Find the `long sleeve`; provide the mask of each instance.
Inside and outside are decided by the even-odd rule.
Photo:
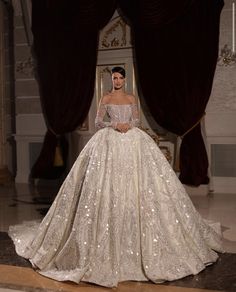
[[[97,129],[101,129],[107,127],[111,127],[115,128],[116,124],[115,122],[110,122],[112,121],[107,122],[103,121],[104,117],[106,113],[106,109],[105,104],[100,103],[95,120],[95,128]]]
[[[131,127],[136,127],[140,126],[140,121],[139,116],[138,105],[136,104],[132,104],[132,112],[131,121],[129,123]]]

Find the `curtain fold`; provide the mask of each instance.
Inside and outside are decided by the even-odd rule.
[[[201,125],[199,124],[191,130],[187,135],[183,137],[182,144],[180,148],[180,170],[181,170],[179,178],[181,182],[187,185],[198,186],[201,184],[209,184],[209,179],[207,173],[208,165],[208,161],[207,154],[205,146],[201,132]]]
[[[133,26],[135,25],[139,25],[146,28],[153,28],[157,29],[173,21],[187,10],[196,0],[181,0],[177,1],[173,0],[165,1],[167,0],[141,0],[137,1],[133,0],[128,1],[126,0],[118,0],[118,5],[124,14]]]
[[[64,163],[60,166],[55,166],[54,160],[54,156],[56,152],[56,146],[62,147],[61,151],[65,152],[68,146],[63,149],[64,134],[72,131],[82,124],[88,113],[93,96],[96,70],[98,37],[99,30],[105,25],[113,14],[115,9],[115,1],[105,0],[99,1],[93,0],[87,1],[82,1],[72,0],[68,2],[63,0],[32,0],[32,30],[34,38],[34,42],[33,46],[35,57],[37,61],[37,73],[40,90],[41,102],[45,120],[48,130],[45,137],[42,150],[38,159],[31,170],[31,178],[44,178],[53,179],[61,176],[66,166],[66,155],[64,155]]]
[[[180,155],[180,179],[183,183],[197,186],[208,183],[208,163],[206,150],[202,142],[202,138],[197,126],[195,130],[188,131],[200,121],[205,112],[206,105],[210,96],[218,53],[219,29],[219,19],[221,10],[223,6],[223,1],[208,0],[170,1],[141,0],[136,8],[136,18],[128,11],[129,7],[124,4],[124,0],[119,0],[120,5],[127,16],[132,15],[132,30],[134,37],[134,48],[137,71],[137,79],[144,99],[152,115],[159,125],[180,136],[188,132],[182,141]],[[191,139],[196,142],[191,144]],[[194,167],[195,171],[189,172]]]

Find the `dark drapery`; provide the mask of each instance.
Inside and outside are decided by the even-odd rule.
[[[93,95],[95,78],[97,55],[97,42],[99,29],[106,24],[114,12],[115,6],[115,1],[107,0],[98,1],[94,0],[86,0],[82,1],[72,0],[68,1],[60,0],[32,0],[32,28],[34,39],[34,51],[37,62],[37,71],[40,88],[41,104],[48,129],[40,155],[32,169],[31,174],[33,178],[58,178],[64,170],[66,165],[56,166],[54,164],[55,149],[58,144],[62,150],[62,155],[65,162],[66,158],[66,142],[63,134],[73,131],[83,122],[88,113]]]
[[[131,25],[134,38],[134,50],[137,67],[137,79],[146,102],[153,116],[159,124],[168,130],[182,136],[200,120],[204,113],[205,108],[210,95],[218,51],[219,17],[223,4],[223,0],[181,0],[177,1],[153,0],[128,1],[124,0],[104,0],[100,1],[92,0],[71,0],[69,3],[63,0],[32,0],[33,6],[33,21],[34,47],[38,63],[38,72],[42,104],[48,128],[51,133],[47,134],[42,152],[32,171],[33,177],[45,177],[45,168],[48,174],[53,173],[52,160],[44,161],[48,150],[53,157],[56,148],[47,146],[50,141],[57,138],[56,133],[60,135],[73,130],[83,121],[87,114],[90,106],[94,88],[98,34],[99,29],[105,25],[118,5]],[[207,173],[208,162],[199,124],[193,130],[188,132],[183,138],[180,154],[181,180],[185,184],[197,185],[208,182]]]
[[[218,54],[219,24],[220,13],[223,6],[223,1],[207,0],[178,1],[152,0],[139,1],[139,5],[135,11],[123,0],[119,4],[131,21],[133,29],[138,81],[147,105],[159,125],[174,133],[183,137],[180,153],[180,179],[183,183],[196,186],[208,183],[208,159],[201,133],[199,122],[204,114],[206,105],[210,95]],[[189,130],[197,124],[196,128],[184,135]]]

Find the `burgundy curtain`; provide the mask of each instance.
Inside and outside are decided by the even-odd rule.
[[[41,102],[45,119],[48,129],[45,138],[42,150],[38,159],[32,169],[31,174],[32,178],[55,178],[60,177],[66,166],[67,146],[65,139],[63,135],[76,129],[85,119],[89,110],[94,90],[94,86],[97,56],[97,48],[98,32],[108,21],[114,12],[115,8],[115,1],[107,0],[98,1],[94,0],[85,0],[81,1],[75,0],[66,1],[62,0],[32,0],[32,28],[34,39],[34,51],[37,62],[37,72],[40,89]],[[54,161],[55,151],[58,143],[61,149],[64,163],[60,166],[55,166]]]
[[[181,181],[186,184],[197,185],[208,182],[207,172],[208,164],[207,157],[198,122],[203,115],[211,90],[218,52],[219,20],[220,12],[223,6],[223,0],[181,0],[177,1],[153,0],[128,1],[124,0],[104,0],[100,1],[92,0],[72,0],[68,2],[63,0],[32,0],[33,7],[32,26],[34,37],[34,48],[38,64],[38,76],[41,92],[41,97],[44,114],[49,131],[47,133],[41,155],[32,170],[32,177],[54,177],[60,175],[60,171],[55,172],[53,161],[56,145],[64,133],[72,131],[83,121],[87,114],[90,106],[94,88],[98,34],[99,30],[107,23],[118,3],[122,11],[131,24],[134,37],[134,50],[137,67],[137,79],[146,102],[153,116],[159,124],[168,130],[182,136],[189,131],[183,138],[180,155]]]
[[[183,183],[196,186],[208,183],[208,159],[201,133],[199,122],[204,114],[206,105],[210,96],[218,53],[219,25],[220,13],[224,2],[220,0],[184,0],[180,1],[150,0],[140,0],[135,12],[125,0],[119,1],[122,10],[130,20],[133,29],[134,39],[134,45],[137,69],[137,79],[143,95],[151,113],[159,125],[174,133],[183,137],[180,153],[180,179]]]

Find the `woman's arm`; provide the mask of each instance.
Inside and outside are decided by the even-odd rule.
[[[135,104],[132,104],[132,112],[131,121],[129,123],[131,127],[131,128],[140,126],[140,123],[139,112],[137,103],[133,103]]]
[[[98,110],[97,113],[95,120],[95,128],[97,129],[101,129],[107,127],[111,127],[115,128],[116,127],[116,123],[114,122],[108,121],[110,122],[106,122],[103,120],[106,113],[106,103],[103,102],[106,102],[107,98],[105,95],[101,100],[99,104]]]
[[[137,102],[136,98],[132,95],[129,95],[130,101],[131,101],[132,111],[131,119],[129,123],[129,124],[131,128],[140,126],[140,124],[139,111]]]

